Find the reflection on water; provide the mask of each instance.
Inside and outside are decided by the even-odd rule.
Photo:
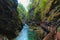
[[[27,24],[26,23],[23,27],[23,28],[19,34],[19,36],[15,39],[18,40],[28,40],[28,30],[29,28]]]

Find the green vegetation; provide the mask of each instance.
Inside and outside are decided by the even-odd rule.
[[[20,29],[22,29],[22,24],[27,23],[30,26],[29,29],[32,29],[32,31],[31,30],[29,31],[29,40],[40,40],[40,38],[42,38],[41,40],[44,38],[44,35],[43,34],[45,34],[45,32],[48,34],[50,32],[51,29],[51,27],[54,29],[54,27],[56,28],[59,27],[58,29],[58,31],[60,31],[60,27],[59,27],[60,26],[59,24],[60,24],[60,0],[30,0],[31,3],[28,5],[28,12],[25,10],[24,6],[20,3],[15,2],[16,0],[15,1],[9,0],[9,1],[0,1],[2,3],[0,4],[0,18],[1,19],[0,22],[1,24],[0,24],[0,32],[1,32],[1,34],[6,35],[10,40],[16,37],[18,34],[19,33]],[[42,38],[42,35],[43,35],[43,38]],[[37,36],[36,38],[35,36]],[[50,27],[48,28],[48,27]],[[19,28],[21,28],[19,29]],[[8,33],[6,34],[6,33]],[[7,34],[9,34],[7,35]],[[12,36],[12,35],[14,35]],[[4,3],[5,3],[5,4]],[[49,29],[50,28],[50,29]],[[4,29],[4,30],[3,29]],[[56,31],[56,30],[55,30]],[[34,34],[34,35],[33,35]],[[41,35],[42,34],[42,35]],[[32,36],[32,37],[31,37]],[[35,39],[34,39],[35,38]]]
[[[21,21],[25,19],[26,19],[27,13],[25,9],[21,3],[19,3],[17,8],[18,14],[19,12],[19,17],[21,20]]]
[[[60,32],[60,26],[57,31]]]
[[[41,27],[42,26],[42,28],[45,32],[49,33],[48,31],[51,31],[47,28],[52,26],[52,27],[59,27],[60,25],[58,25],[60,21],[60,17],[59,16],[60,16],[60,8],[59,8],[60,7],[60,4],[59,3],[60,3],[60,1],[59,0],[31,0],[30,2],[31,2],[31,4],[29,4],[28,8],[30,9],[28,11],[29,20],[31,22],[32,25],[31,26],[33,26],[32,29],[35,29],[33,27],[37,26],[37,27]],[[45,30],[48,30],[48,31]],[[43,25],[45,25],[43,26]],[[30,25],[30,24],[29,24]],[[33,26],[34,25],[34,26]],[[53,28],[54,29],[54,28]],[[39,30],[39,29],[38,29]],[[39,35],[39,34],[38,35]]]

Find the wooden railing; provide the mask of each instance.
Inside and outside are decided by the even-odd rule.
[[[52,37],[54,39],[55,34],[56,36],[56,28],[55,27],[51,30],[52,31],[48,33],[47,36],[45,36],[43,40],[51,40]]]

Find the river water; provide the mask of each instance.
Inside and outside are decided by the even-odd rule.
[[[23,28],[19,34],[19,36],[17,36],[16,40],[28,40],[28,31],[29,27],[26,23],[23,27]]]

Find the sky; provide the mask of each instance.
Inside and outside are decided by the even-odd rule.
[[[24,4],[22,5],[24,6],[26,10],[28,10],[27,7],[30,1],[28,0],[18,0],[18,3]]]

